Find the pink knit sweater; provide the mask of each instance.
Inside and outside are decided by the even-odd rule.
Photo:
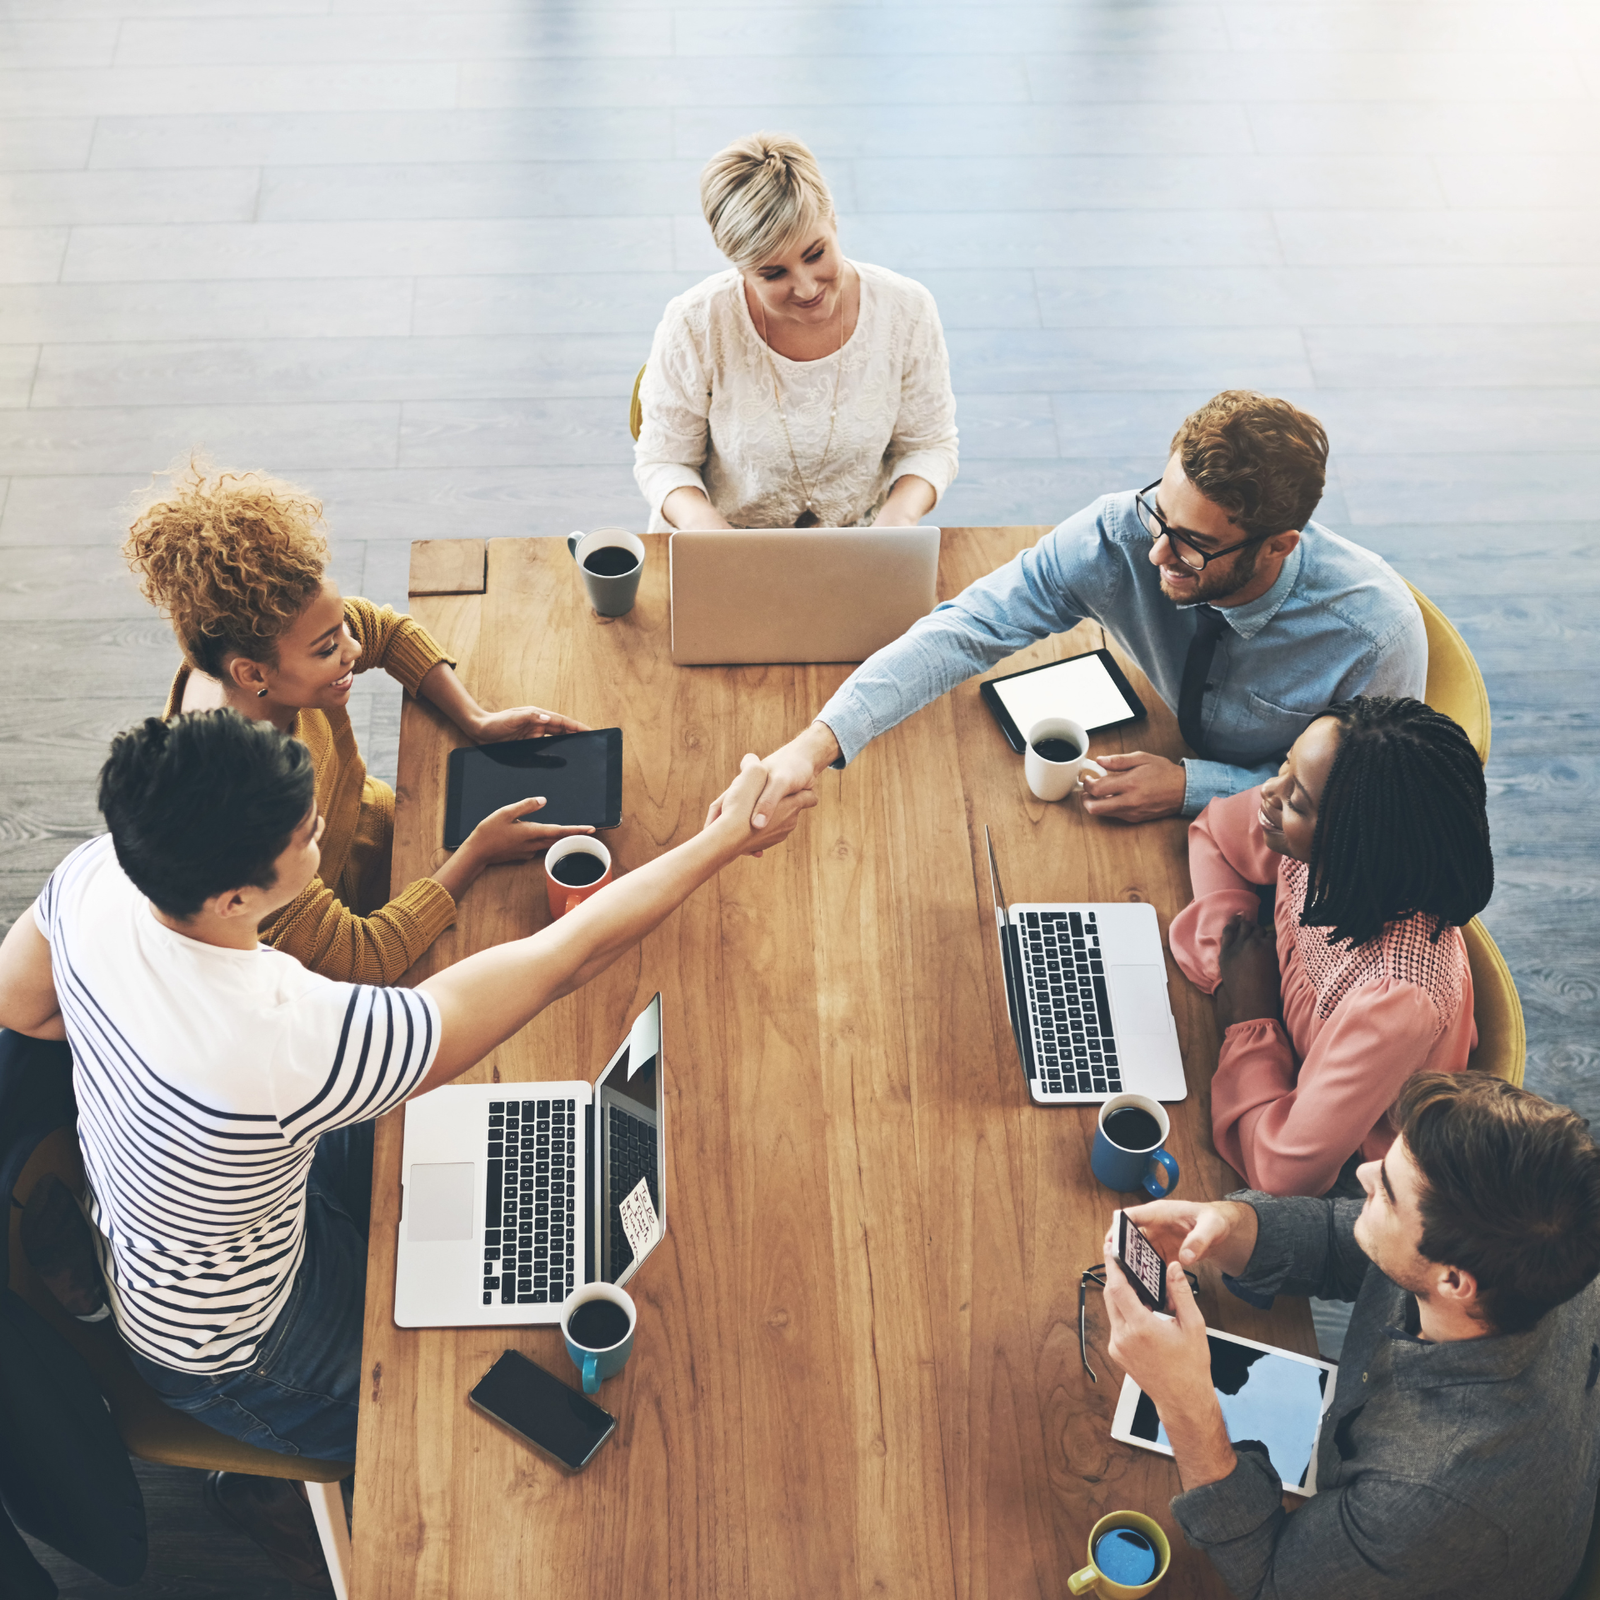
[[[1333,1185],[1345,1160],[1358,1149],[1366,1160],[1381,1158],[1395,1136],[1387,1114],[1407,1078],[1416,1071],[1462,1071],[1476,1042],[1471,976],[1461,931],[1449,927],[1435,944],[1429,940],[1433,919],[1421,915],[1389,924],[1378,938],[1356,949],[1328,942],[1328,929],[1299,926],[1308,880],[1307,866],[1269,851],[1259,821],[1260,789],[1256,788],[1209,804],[1189,829],[1189,861],[1195,899],[1170,924],[1170,951],[1188,978],[1208,994],[1218,986],[1218,948],[1222,930],[1235,912],[1257,917],[1256,886],[1277,881],[1275,925],[1284,1019],[1239,1022],[1225,1032],[1212,1088],[1213,1139],[1218,1152],[1256,1188],[1278,1195],[1320,1195]]]

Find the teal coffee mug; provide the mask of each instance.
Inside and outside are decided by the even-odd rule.
[[[1109,1098],[1101,1105],[1091,1159],[1092,1174],[1106,1187],[1122,1193],[1136,1192],[1141,1186],[1154,1198],[1163,1198],[1175,1189],[1180,1175],[1177,1161],[1162,1147],[1170,1132],[1169,1117],[1158,1101],[1140,1094],[1124,1093]],[[1164,1187],[1155,1177],[1158,1168],[1167,1174]]]
[[[567,1352],[581,1373],[585,1394],[596,1394],[601,1382],[621,1371],[632,1351],[636,1321],[636,1307],[628,1293],[610,1284],[599,1281],[576,1289],[566,1302],[560,1322]]]

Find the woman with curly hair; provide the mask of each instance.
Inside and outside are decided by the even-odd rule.
[[[1484,907],[1493,889],[1493,870],[1482,767],[1465,733],[1453,720],[1412,698],[1363,695],[1332,706],[1299,736],[1275,779],[1231,797],[1213,800],[1189,827],[1189,862],[1195,898],[1171,923],[1172,957],[1193,983],[1213,995],[1222,1048],[1211,1089],[1215,1149],[1255,1188],[1279,1195],[1359,1194],[1351,1163],[1381,1159],[1395,1137],[1388,1113],[1412,1073],[1463,1071],[1476,1041],[1471,973],[1460,928]],[[1260,926],[1261,887],[1275,885],[1273,927]]]
[[[379,667],[444,713],[470,738],[481,743],[581,730],[586,725],[534,706],[486,713],[465,689],[439,645],[413,619],[360,598],[344,598],[326,572],[329,556],[319,502],[295,487],[258,473],[210,473],[194,462],[172,474],[171,490],[140,509],[123,549],[146,597],[169,617],[184,655],[163,714],[227,706],[299,738],[313,753],[317,807],[324,820],[319,877],[261,928],[261,939],[328,977],[377,984],[393,984],[455,919],[457,900],[486,866],[529,859],[560,836],[593,830],[520,821],[543,801],[518,802],[488,816],[439,870],[389,897],[394,811],[394,790],[366,773],[347,710],[355,673]]]

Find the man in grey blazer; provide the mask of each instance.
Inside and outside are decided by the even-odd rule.
[[[1400,1134],[1383,1159],[1358,1169],[1367,1200],[1279,1199],[1248,1191],[1221,1203],[1157,1202],[1128,1212],[1167,1261],[1172,1320],[1148,1312],[1106,1250],[1110,1355],[1157,1405],[1184,1484],[1171,1507],[1190,1544],[1205,1550],[1236,1596],[1304,1600],[1557,1600],[1572,1582],[1586,1550],[1600,1470],[1600,1155],[1578,1115],[1492,1077],[1467,1072],[1413,1077],[1394,1111]],[[1181,1268],[1211,1260],[1249,1299],[1281,1292],[1355,1301],[1332,1404],[1321,1425],[1315,1496],[1291,1517],[1282,1510],[1280,1477],[1263,1444],[1229,1440],[1212,1383],[1204,1322]]]

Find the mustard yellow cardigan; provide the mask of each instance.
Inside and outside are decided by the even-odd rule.
[[[393,984],[454,921],[457,907],[450,893],[432,878],[419,878],[389,900],[395,797],[391,787],[367,775],[346,709],[300,711],[290,731],[312,752],[317,806],[325,819],[320,873],[297,898],[261,926],[262,941],[297,958],[310,969],[336,979],[382,985]],[[409,617],[359,598],[345,599],[345,621],[362,648],[356,672],[382,667],[414,695],[427,672],[448,658],[429,634]],[[191,670],[185,664],[174,677],[163,716],[179,711]]]

